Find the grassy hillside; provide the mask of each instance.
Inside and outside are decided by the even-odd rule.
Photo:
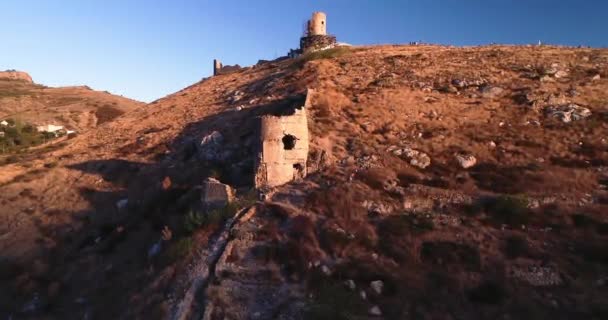
[[[98,318],[169,318],[183,303],[189,311],[207,313],[208,318],[363,319],[379,314],[385,319],[603,319],[607,316],[608,170],[608,51],[604,49],[493,46],[460,48],[439,46],[377,46],[335,50],[289,60],[268,62],[230,74],[209,78],[85,133],[62,145],[0,170],[0,222],[1,278],[0,310],[26,316],[79,317],[85,311]],[[277,113],[301,101],[308,88],[315,89],[309,113],[310,146],[308,177],[275,189],[261,202],[252,189],[257,121],[260,116]],[[201,182],[210,175],[237,188],[237,205],[202,216],[198,210]],[[201,154],[200,141],[215,130],[222,134],[221,161],[209,161]],[[237,223],[226,231],[224,222],[242,208],[250,208]],[[26,312],[22,308],[36,297],[43,305]],[[226,248],[217,245],[218,235],[225,235]],[[194,283],[202,285],[191,297],[187,294]]]

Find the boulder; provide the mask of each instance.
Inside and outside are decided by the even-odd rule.
[[[233,201],[234,197],[234,193],[232,189],[229,185],[224,184],[213,178],[208,178],[203,182],[202,189],[201,200],[203,209],[208,211],[225,207],[225,206]]]
[[[554,75],[554,76],[556,79],[565,78],[569,76],[569,73],[566,71],[564,70],[561,70],[557,71]]]
[[[431,164],[431,160],[429,156],[427,154],[420,151],[409,148],[405,148],[402,153],[409,161],[411,165],[424,169],[430,165]]]
[[[356,285],[354,281],[351,279],[350,279],[346,281],[345,284],[350,290],[354,290],[356,289]]]
[[[462,168],[467,169],[474,166],[477,162],[476,158],[472,155],[468,154],[456,154],[455,157],[458,162]]]
[[[203,137],[197,145],[198,154],[200,159],[207,161],[221,161],[224,157],[224,153],[222,149],[224,138],[222,134],[217,131],[213,131],[213,132]]]
[[[482,97],[487,98],[496,98],[500,96],[504,91],[504,89],[500,88],[501,87],[486,85],[488,86],[484,86],[480,89]]]
[[[574,104],[570,103],[565,105],[555,106],[548,106],[545,110],[546,115],[550,117],[554,117],[560,120],[565,123],[571,123],[569,122],[580,120],[588,117],[592,115],[590,109]]]
[[[383,281],[379,280],[375,280],[377,281],[372,281],[370,284],[370,286],[374,293],[378,294],[376,295],[381,295],[383,291],[384,284]]]
[[[379,317],[382,316],[382,313],[379,307],[378,306],[374,306],[370,308],[368,312],[370,313],[368,314],[375,317]]]
[[[427,154],[417,150],[408,147],[400,148],[396,146],[390,146],[387,150],[387,152],[390,152],[395,155],[405,159],[412,165],[423,169],[427,167],[431,164],[431,159]]]
[[[127,208],[129,201],[128,199],[122,199],[118,201],[115,203],[116,207],[119,211],[125,210]]]

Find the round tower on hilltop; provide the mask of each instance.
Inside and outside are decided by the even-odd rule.
[[[312,16],[311,20],[309,20],[308,29],[308,34],[309,36],[318,35],[327,35],[327,18],[325,13],[323,12],[314,12]]]

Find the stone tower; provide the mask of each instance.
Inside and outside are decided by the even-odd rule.
[[[308,23],[308,36],[321,35],[327,35],[327,18],[325,13],[323,12],[314,12],[311,19]]]
[[[314,12],[311,19],[307,21],[305,34],[300,39],[300,53],[306,53],[322,49],[332,48],[336,43],[336,37],[327,34],[327,17],[325,13],[321,12]]]
[[[270,188],[282,185],[296,179],[305,177],[307,173],[307,160],[309,148],[309,136],[306,110],[310,103],[312,91],[309,89],[304,105],[294,108],[293,114],[280,116],[266,115],[261,117],[259,125],[260,134],[258,144],[258,154],[256,158],[255,169],[255,184],[256,188]]]
[[[213,74],[214,76],[218,75],[223,66],[222,67],[222,63],[217,59],[214,59],[213,62]]]

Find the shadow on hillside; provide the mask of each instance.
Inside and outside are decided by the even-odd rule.
[[[253,163],[258,117],[270,114],[278,115],[292,112],[293,108],[304,104],[304,95],[296,95],[284,100],[239,110],[224,111],[190,124],[170,142],[152,146],[136,143],[146,136],[146,132],[134,138],[134,146],[116,151],[150,155],[150,150],[163,150],[154,157],[157,161],[150,163],[128,161],[120,158],[87,161],[70,165],[67,168],[98,176],[104,182],[79,189],[80,196],[88,201],[89,209],[73,212],[57,208],[45,213],[44,220],[54,221],[51,216],[62,217],[61,223],[45,223],[39,220],[35,223],[41,238],[54,243],[35,258],[5,272],[4,263],[0,266],[0,279],[12,279],[0,292],[0,317],[53,315],[62,318],[81,317],[86,313],[102,318],[120,317],[127,310],[142,310],[147,302],[140,301],[139,309],[133,306],[133,298],[150,285],[161,267],[148,257],[148,251],[159,240],[162,229],[167,225],[172,230],[183,229],[183,216],[200,201],[200,185],[205,177],[216,176],[225,182],[245,190],[251,187],[253,180]],[[224,137],[222,148],[230,151],[230,156],[221,162],[201,161],[197,146],[202,138],[214,131],[219,131]],[[40,304],[25,313],[24,308],[37,293]],[[33,259],[46,266],[40,271],[33,266]],[[25,285],[17,279],[34,277]]]

